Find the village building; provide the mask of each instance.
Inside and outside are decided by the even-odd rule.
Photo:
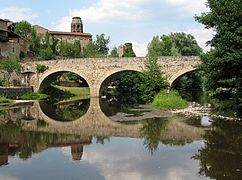
[[[14,32],[14,28],[15,28],[14,24],[5,20],[1,19],[0,20],[0,59],[3,58],[19,58],[21,53],[21,52],[27,54],[27,53],[29,49],[29,45],[27,41],[15,33]]]
[[[39,35],[41,39],[44,39],[46,35],[46,33],[50,33],[49,34],[52,38],[49,39],[51,40],[49,41],[58,39],[60,43],[61,42],[67,42],[69,43],[80,42],[81,50],[83,51],[87,44],[92,41],[92,35],[89,33],[84,33],[83,30],[83,23],[81,18],[79,17],[74,17],[72,18],[71,27],[71,32],[55,31],[51,31],[38,25],[34,25],[34,28],[37,33],[38,37]]]

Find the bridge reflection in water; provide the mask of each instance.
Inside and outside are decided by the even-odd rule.
[[[7,114],[0,115],[1,134],[0,139],[1,148],[0,153],[0,164],[2,165],[7,164],[9,155],[13,155],[18,152],[21,158],[26,159],[31,157],[32,153],[37,153],[42,151],[51,147],[58,147],[71,146],[72,160],[81,160],[83,152],[83,146],[91,144],[94,137],[98,143],[104,143],[105,138],[114,137],[121,137],[144,138],[144,144],[152,154],[154,152],[160,142],[168,144],[184,145],[192,142],[196,140],[201,140],[205,132],[204,128],[200,126],[193,126],[181,121],[180,117],[175,116],[168,119],[164,118],[160,120],[153,119],[153,121],[142,121],[123,123],[110,120],[101,110],[99,98],[91,98],[89,107],[85,115],[74,121],[60,122],[47,116],[42,110],[41,105],[37,102],[30,105],[21,107],[21,111],[11,110],[7,112]],[[155,138],[154,133],[156,133]]]

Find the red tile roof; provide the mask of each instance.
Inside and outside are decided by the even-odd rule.
[[[57,35],[68,35],[83,36],[88,36],[92,37],[93,36],[89,33],[85,33],[73,32],[68,32],[54,31],[49,31],[50,34]]]

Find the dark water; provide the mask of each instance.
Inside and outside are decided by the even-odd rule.
[[[52,105],[44,102],[23,105],[0,111],[0,179],[7,180],[41,180],[56,179],[60,180],[73,179],[105,179],[116,180],[163,179],[167,180],[180,179],[188,180],[201,179],[242,179],[242,122],[225,121],[220,119],[211,119],[207,117],[199,117],[187,118],[180,116],[161,115],[160,119],[156,117],[135,121],[115,122],[108,119],[122,112],[129,118],[141,117],[150,110],[138,107],[129,107],[111,102],[94,100],[87,101],[83,100],[68,103]]]

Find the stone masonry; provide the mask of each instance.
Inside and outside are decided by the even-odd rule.
[[[126,71],[132,71],[143,72],[145,69],[145,58],[143,57],[141,58],[98,58],[76,59],[56,60],[44,61],[28,62],[24,64],[24,68],[23,73],[32,74],[30,78],[29,85],[32,86],[34,91],[38,91],[49,85],[51,78],[54,73],[68,72],[72,72],[77,74],[86,80],[90,88],[90,97],[96,97],[100,96],[100,90],[101,86],[105,79],[114,74],[119,72]],[[165,75],[170,85],[180,76],[192,71],[196,70],[196,66],[200,64],[200,58],[196,56],[191,56],[189,57],[160,57],[158,63],[162,71]],[[36,68],[37,64],[48,66],[48,70],[43,73],[37,73]]]

